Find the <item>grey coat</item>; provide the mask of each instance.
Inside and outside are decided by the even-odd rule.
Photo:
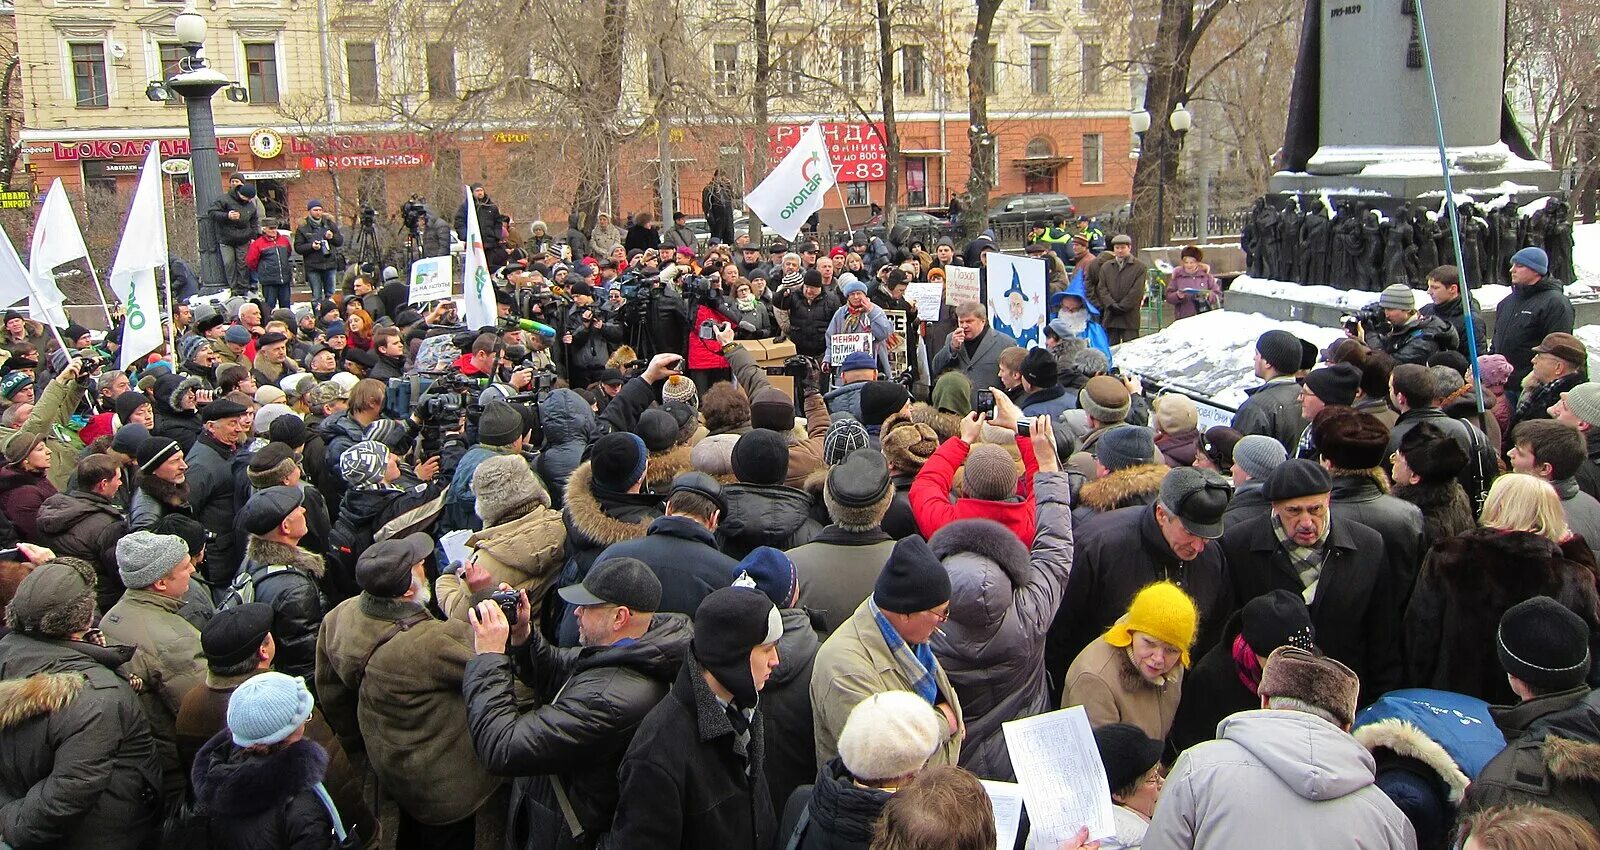
[[[1016,340],[991,326],[986,329],[979,342],[975,355],[969,356],[966,345],[952,351],[949,334],[932,358],[931,371],[935,376],[953,367],[961,371],[970,381],[972,388],[972,403],[976,407],[978,391],[999,386],[998,361],[1001,352],[1017,345]]]
[[[831,634],[850,618],[858,606],[872,593],[875,582],[894,547],[896,541],[880,530],[868,532],[849,532],[830,524],[811,542],[787,551],[798,576],[800,606],[816,614],[824,623],[826,633]]]
[[[1054,702],[1047,686],[1044,664],[1045,636],[1059,605],[1073,563],[1073,533],[1067,472],[1040,472],[1036,477],[1038,532],[1030,551],[1011,530],[992,520],[970,519],[954,522],[935,533],[929,543],[950,574],[952,589],[950,617],[929,641],[962,701],[967,732],[959,764],[981,777],[1012,781],[1014,776],[1000,724],[1051,710]]]
[[[1245,435],[1258,434],[1272,437],[1282,443],[1291,457],[1295,455],[1299,438],[1306,425],[1301,413],[1299,398],[1300,387],[1294,378],[1273,378],[1260,386],[1246,391],[1249,397],[1236,413],[1231,426]]]
[[[1562,500],[1562,504],[1570,530],[1582,536],[1585,542],[1598,561],[1600,561],[1600,501],[1580,490],[1574,477],[1558,481],[1552,482]]]

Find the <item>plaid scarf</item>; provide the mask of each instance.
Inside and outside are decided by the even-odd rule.
[[[919,694],[932,705],[936,703],[938,696],[938,688],[934,673],[937,663],[929,644],[925,643],[913,648],[903,639],[873,601],[869,600],[872,613],[893,657],[911,684],[911,690]]]
[[[1298,545],[1291,540],[1283,528],[1283,524],[1274,516],[1271,524],[1276,538],[1305,587],[1302,595],[1308,605],[1314,601],[1321,572],[1327,558],[1325,547],[1327,535],[1326,529],[1316,545],[1308,547]]]
[[[851,333],[870,332],[871,328],[869,319],[870,307],[866,310],[858,311],[848,308],[842,326],[842,333]]]

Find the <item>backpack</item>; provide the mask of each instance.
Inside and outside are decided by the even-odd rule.
[[[292,572],[292,568],[286,565],[271,565],[260,571],[259,577],[250,569],[242,568],[229,584],[222,600],[216,607],[220,611],[257,601],[257,586],[269,577],[287,572]]]

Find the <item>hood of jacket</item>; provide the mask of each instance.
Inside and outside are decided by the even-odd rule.
[[[324,560],[321,556],[301,548],[280,543],[251,534],[247,543],[246,556],[248,563],[257,566],[286,565],[299,570],[317,579],[321,579],[325,571]]]
[[[867,846],[871,842],[874,825],[892,795],[886,791],[857,785],[839,758],[835,757],[828,762],[818,776],[809,804],[813,830],[825,833],[833,839],[831,846]]]
[[[1074,274],[1070,277],[1069,282],[1064,294],[1078,297],[1086,306],[1092,318],[1098,319],[1100,311],[1088,297],[1085,275]]]
[[[1345,731],[1322,719],[1303,712],[1279,710],[1256,710],[1234,714],[1221,721],[1217,738],[1229,741],[1244,749],[1300,796],[1312,802],[1340,799],[1374,784],[1376,765],[1373,755]]]
[[[1597,706],[1597,694],[1592,692],[1570,709],[1545,718],[1544,727],[1546,733],[1542,746],[1545,763],[1552,777],[1563,782],[1592,784],[1600,781],[1600,710]]]
[[[1085,483],[1080,490],[1079,503],[1102,513],[1119,508],[1152,503],[1158,493],[1169,468],[1162,463],[1151,463],[1138,465],[1117,470],[1104,477]]]
[[[209,814],[220,817],[255,815],[281,805],[286,799],[321,782],[326,772],[329,756],[321,745],[311,739],[303,739],[268,755],[253,758],[232,743],[230,731],[224,729],[209,740],[197,754],[191,773],[196,800]]]
[[[1376,756],[1379,750],[1386,750],[1402,757],[1417,760],[1434,772],[1449,790],[1449,800],[1454,805],[1459,805],[1463,798],[1470,779],[1445,749],[1414,724],[1401,718],[1388,718],[1353,730],[1353,737]]]
[[[358,528],[374,523],[377,517],[400,492],[393,490],[346,490],[339,507],[339,516],[341,521],[346,520],[351,527]]]
[[[640,638],[627,644],[582,649],[574,666],[574,674],[589,669],[627,667],[664,684],[670,685],[677,675],[689,650],[692,628],[689,618],[682,614],[658,612],[652,616],[650,627]]]
[[[353,413],[347,409],[326,418],[320,424],[317,430],[326,440],[331,441],[342,434],[353,442],[359,442],[363,440],[364,429],[354,418]]]
[[[112,503],[98,495],[75,492],[59,493],[48,498],[42,503],[37,512],[37,529],[46,534],[60,534],[97,513],[105,515],[113,520],[122,519],[122,512]]]
[[[595,427],[595,416],[591,407],[581,396],[571,389],[561,388],[552,391],[538,406],[545,444],[568,442],[587,442]]]
[[[196,415],[195,411],[178,410],[178,398],[186,391],[192,389],[199,390],[203,385],[199,378],[170,373],[162,375],[157,381],[152,402],[155,413],[171,416],[185,416]]]
[[[660,515],[659,505],[660,497],[637,494],[616,494],[605,491],[596,493],[592,483],[591,463],[586,461],[576,468],[569,479],[565,497],[564,515],[571,528],[602,547],[644,536],[655,518]]]
[[[928,541],[934,553],[944,563],[951,581],[950,620],[970,629],[986,631],[997,626],[1012,605],[1014,588],[1025,581],[1030,564],[1029,552],[1015,533],[995,520],[975,518],[955,521],[939,529]]]
[[[718,526],[719,536],[725,539],[735,538],[750,542],[751,546],[764,545],[785,548],[790,537],[811,519],[812,499],[804,491],[781,485],[757,485],[742,483],[724,486],[724,495],[729,507],[728,514]]]
[[[0,643],[0,676],[0,730],[9,729],[35,718],[58,712],[71,703],[89,682],[85,675],[96,668],[104,668],[103,677],[115,676],[114,671],[132,658],[135,648],[126,646],[103,647],[79,641],[42,639],[11,632]]]
[[[769,676],[768,687],[790,683],[798,680],[802,673],[809,679],[812,660],[820,647],[821,642],[810,612],[800,608],[781,609],[783,632],[778,642],[779,664]]]

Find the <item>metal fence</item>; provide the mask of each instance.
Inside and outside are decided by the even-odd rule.
[[[1236,236],[1241,233],[1242,229],[1250,214],[1249,209],[1242,209],[1230,212],[1217,212],[1209,213],[1206,218],[1207,225],[1206,232],[1207,237]],[[1173,216],[1168,229],[1168,240],[1191,240],[1200,238],[1198,213],[1178,213]]]

